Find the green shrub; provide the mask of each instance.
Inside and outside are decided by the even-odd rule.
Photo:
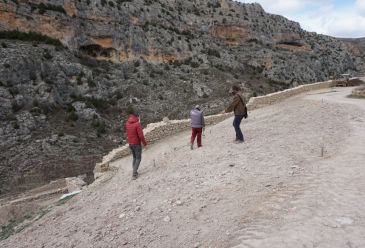
[[[12,109],[14,113],[18,112],[19,111],[23,108],[23,105],[18,103],[15,101],[13,101],[12,104]]]
[[[1,45],[3,48],[7,48],[8,47],[6,43],[4,42],[2,42]]]
[[[83,99],[88,107],[93,108],[102,109],[106,109],[108,106],[108,102],[106,100],[100,99],[93,97],[88,97]]]
[[[82,79],[83,78],[79,75],[78,77],[77,75],[77,83],[78,85],[82,85],[83,84]]]
[[[134,62],[134,65],[135,67],[139,67],[140,65],[140,61],[138,60]]]
[[[38,4],[33,4],[32,2],[31,7],[31,11],[35,11],[33,10],[38,9],[38,13],[42,15],[48,10],[62,13],[63,14],[67,14],[65,10],[62,6],[58,5],[46,4],[42,3]]]
[[[220,52],[217,50],[209,48],[207,52],[208,55],[217,57],[218,58],[222,57],[220,56]]]
[[[59,40],[34,32],[22,32],[17,30],[13,30],[11,31],[0,31],[0,39],[9,39],[16,40],[29,41],[33,41],[52,45],[57,46],[63,46],[61,42]]]
[[[74,111],[72,111],[68,113],[66,117],[66,121],[68,122],[69,121],[77,121],[79,117],[78,116],[76,112]]]
[[[48,60],[51,60],[53,57],[50,53],[48,49],[45,49],[43,55],[44,58]]]
[[[97,136],[100,137],[101,137],[101,135],[106,133],[107,132],[106,125],[104,121],[99,121],[99,126],[96,128],[97,132]]]
[[[39,106],[39,102],[37,98],[33,99],[33,105],[34,107],[38,107]]]
[[[96,87],[96,84],[91,77],[88,77],[87,81],[88,85],[88,86],[92,88],[92,87]]]
[[[46,84],[51,85],[53,84],[53,81],[49,79],[47,79],[45,80]]]
[[[13,97],[19,94],[19,89],[15,87],[11,87],[13,88],[9,88],[9,92]]]

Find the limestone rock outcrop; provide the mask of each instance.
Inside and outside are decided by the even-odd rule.
[[[307,32],[297,23],[280,16],[266,13],[259,4],[244,4],[228,0],[203,0],[195,1],[173,0],[61,0],[0,0],[0,194],[25,190],[61,177],[69,177],[92,172],[95,164],[106,153],[124,141],[123,125],[129,111],[134,108],[142,112],[142,124],[159,121],[166,116],[171,119],[187,118],[190,107],[200,103],[207,115],[220,112],[229,101],[228,90],[234,83],[244,87],[246,96],[256,96],[307,83],[322,81],[339,74],[349,72],[355,74],[365,71],[363,50],[335,38]]]

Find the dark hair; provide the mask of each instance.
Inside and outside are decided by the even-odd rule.
[[[241,88],[239,86],[235,85],[233,86],[232,87],[232,91],[233,91],[237,92],[241,90]]]

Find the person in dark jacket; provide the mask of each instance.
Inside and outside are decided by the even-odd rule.
[[[193,110],[191,110],[190,114],[192,131],[191,140],[191,150],[193,150],[193,147],[196,136],[197,138],[197,146],[200,147],[202,146],[202,142],[201,139],[202,135],[202,131],[205,126],[204,117],[203,113],[200,109],[200,105],[196,105]]]
[[[132,178],[135,179],[138,177],[138,170],[141,160],[142,151],[142,147],[141,143],[146,147],[147,147],[147,143],[144,136],[141,124],[140,123],[138,114],[131,114],[128,119],[127,123],[126,124],[126,128],[128,143],[133,155],[133,164],[132,162],[133,169],[133,173]]]
[[[226,113],[234,111],[234,118],[233,125],[236,133],[236,137],[235,141],[236,143],[240,143],[244,142],[244,137],[240,127],[241,122],[244,117],[247,118],[247,110],[245,102],[245,100],[242,96],[240,87],[236,86],[233,86],[231,90],[232,95],[234,96],[232,102],[226,109],[225,111]]]

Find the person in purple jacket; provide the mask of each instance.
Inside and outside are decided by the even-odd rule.
[[[191,142],[191,150],[193,150],[194,143],[196,136],[197,138],[197,146],[200,147],[202,146],[202,142],[201,140],[203,128],[205,128],[204,116],[202,111],[200,110],[200,106],[198,105],[196,105],[194,109],[190,111],[191,125],[192,129]]]

